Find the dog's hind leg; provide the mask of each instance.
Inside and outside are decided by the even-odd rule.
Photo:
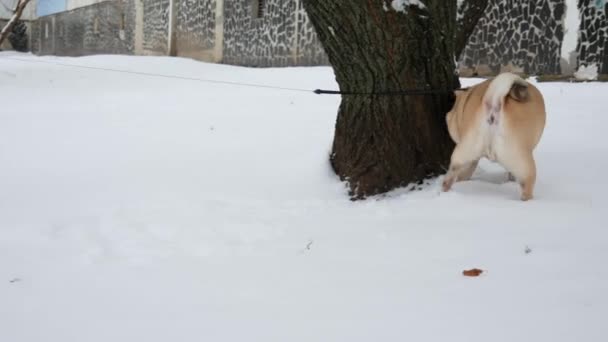
[[[536,180],[536,169],[535,162],[531,154],[527,159],[526,163],[527,165],[527,169],[519,182],[522,190],[521,196],[521,200],[525,201],[529,200],[533,198],[533,193]]]
[[[521,200],[526,201],[533,198],[533,192],[536,180],[536,167],[534,159],[531,152],[519,151],[510,155],[509,158],[501,158],[500,163],[504,166],[520,185],[521,189]]]
[[[457,178],[457,181],[464,181],[469,180],[472,176],[478,165],[479,159],[478,159],[471,162],[464,167],[461,171]]]
[[[466,176],[470,179],[469,171],[471,176],[477,165],[477,161],[480,159],[481,151],[480,144],[473,139],[466,139],[456,146],[451,157],[450,167],[444,178],[442,186],[443,191],[449,191],[454,183],[457,179],[465,179],[459,177]]]

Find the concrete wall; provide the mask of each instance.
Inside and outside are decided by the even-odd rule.
[[[32,49],[34,53],[42,55],[52,54],[63,56],[76,56],[92,54],[132,54],[134,50],[135,10],[133,1],[111,0],[52,15],[41,17],[35,22],[32,28]]]

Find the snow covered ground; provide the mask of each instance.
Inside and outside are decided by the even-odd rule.
[[[540,83],[549,110],[546,130],[536,154],[539,175],[534,201],[521,202],[516,184],[503,182],[507,176],[500,167],[484,161],[472,181],[456,184],[450,193],[439,193],[440,178],[419,192],[395,191],[389,196],[361,202],[349,202],[344,185],[333,175],[327,162],[339,98],[303,92],[251,88],[77,68],[34,62],[42,61],[309,89],[337,87],[330,68],[253,69],[201,63],[179,58],[108,56],[77,58],[37,57],[3,51],[0,60],[0,341],[14,342],[297,341],[485,341],[608,341],[608,227],[606,220],[608,182],[602,173],[608,166],[606,83]],[[486,270],[479,278],[464,277],[461,271],[475,267]],[[480,81],[463,79],[463,85]]]

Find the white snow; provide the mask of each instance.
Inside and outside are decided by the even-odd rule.
[[[411,6],[416,6],[420,8],[421,9],[426,9],[426,7],[422,1],[418,0],[393,0],[391,3],[392,8],[396,11],[401,12],[407,12],[407,8]]]
[[[598,67],[596,64],[592,64],[588,66],[584,65],[581,65],[578,70],[574,73],[574,77],[579,80],[596,80],[598,77]]]
[[[419,191],[396,190],[384,197],[352,203],[328,163],[339,97],[301,92],[241,87],[9,60],[5,57],[309,89],[338,89],[331,69],[324,67],[254,69],[201,63],[179,58],[108,56],[73,58],[44,57],[2,52],[0,62],[0,341],[20,342],[313,341],[494,341],[603,342],[608,334],[608,231],[606,226],[608,141],[601,139],[608,124],[604,98],[608,83],[539,83],[549,109],[546,130],[536,153],[538,180],[535,200],[521,203],[517,186],[506,182],[505,170],[484,160],[472,181],[457,183],[450,193],[439,193],[441,176]],[[486,271],[478,278],[463,277],[462,270],[478,267]],[[462,79],[465,87],[480,79]]]
[[[575,64],[567,66],[568,69],[576,69],[576,59],[573,59],[571,55],[576,52],[577,45],[579,37],[580,20],[581,20],[579,11],[577,5],[577,0],[568,0],[565,2],[566,10],[563,20],[564,26],[564,35],[561,48],[561,56],[566,62]]]

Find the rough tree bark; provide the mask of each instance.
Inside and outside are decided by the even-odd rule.
[[[364,95],[344,95],[339,109],[330,159],[335,172],[349,184],[351,199],[360,199],[443,174],[449,165],[449,159],[454,145],[447,131],[444,116],[454,102],[451,90],[460,87],[455,65],[456,39],[456,0],[401,1],[381,0],[303,0],[304,7],[315,29],[332,65],[338,85],[342,91],[373,93],[411,89],[424,89],[445,90],[444,94],[405,96]]]
[[[13,25],[19,20],[21,16],[23,11],[29,2],[31,0],[18,0],[18,2],[14,11],[14,13],[10,20],[0,32],[0,46],[7,37],[12,30]]]

